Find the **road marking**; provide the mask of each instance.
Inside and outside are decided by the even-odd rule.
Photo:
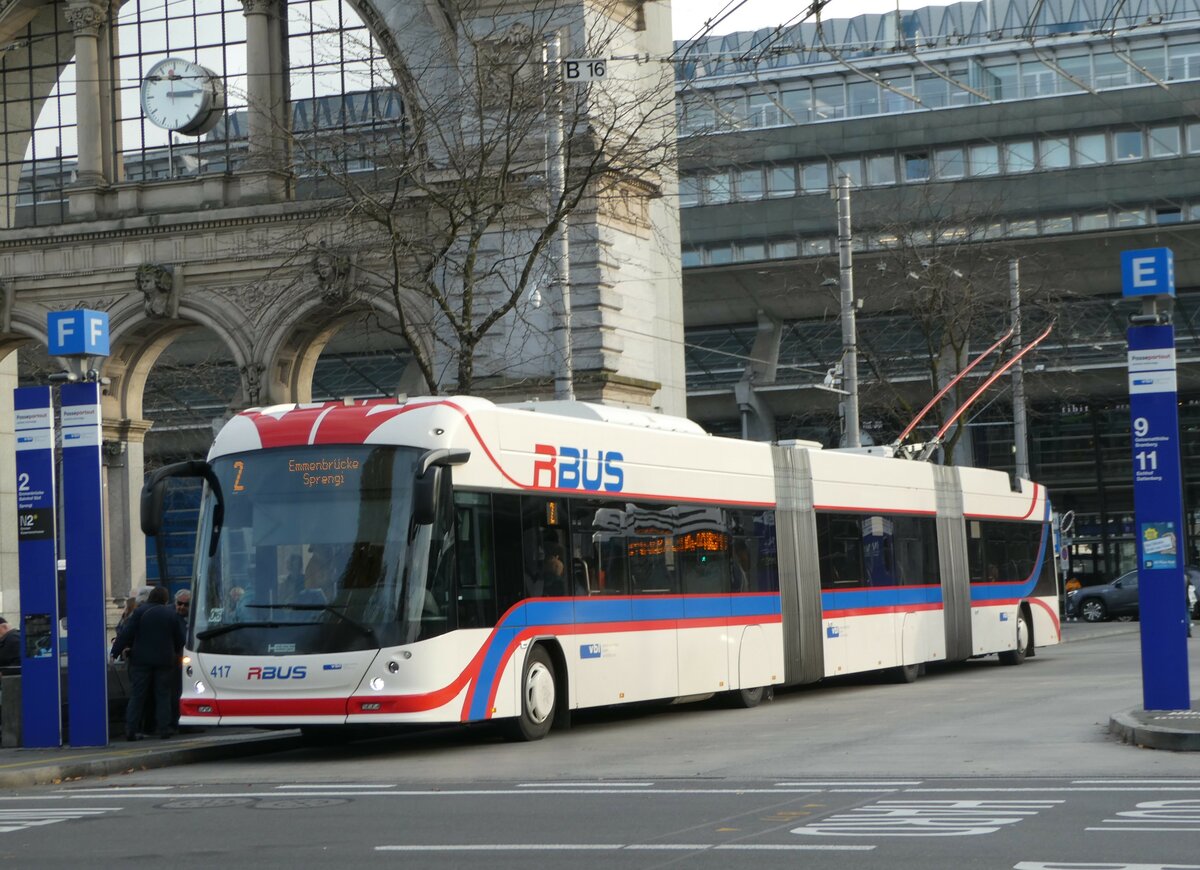
[[[877,847],[872,845],[792,844],[420,844],[401,845],[383,845],[374,847],[376,851],[415,852],[450,852],[525,851],[531,852],[548,851],[763,851],[872,851]]]
[[[1169,832],[1196,831],[1200,832],[1200,827],[1127,827],[1105,826],[1103,827],[1089,827],[1084,829],[1087,831],[1109,831],[1132,832],[1136,831],[1153,832]]]
[[[1072,781],[1072,784],[1091,784],[1095,785],[1108,784],[1122,785],[1139,784],[1169,784],[1180,785],[1191,784],[1200,786],[1200,779],[1180,779],[1111,779],[1077,780]]]
[[[1044,862],[1024,861],[1014,865],[1013,870],[1200,870],[1200,865],[1151,864],[1139,863],[1132,864],[1118,863],[1093,863]]]
[[[620,782],[595,781],[591,782],[552,782],[530,783],[519,783],[515,786],[522,789],[539,788],[633,788],[649,788],[654,786],[654,782]]]
[[[1134,809],[1116,813],[1117,817],[1104,819],[1102,825],[1085,830],[1130,832],[1137,831],[1157,832],[1174,831],[1200,831],[1200,799],[1177,799],[1173,800],[1143,801],[1137,804]]]
[[[121,807],[106,807],[102,808],[81,808],[69,809],[21,808],[0,810],[0,833],[12,833],[32,827],[49,825],[55,823],[98,816],[105,813],[121,811]]]
[[[119,793],[123,795],[129,792],[159,792],[173,790],[177,786],[169,785],[163,786],[115,786],[62,789],[63,794],[76,794],[91,793],[99,795]]]
[[[774,784],[778,787],[846,787],[861,786],[865,787],[872,786],[888,787],[897,786],[911,786],[920,785],[924,781],[798,781],[796,782],[778,782]]]
[[[1150,786],[1119,787],[1078,787],[1072,786],[1050,787],[991,787],[969,788],[958,787],[950,788],[929,787],[904,789],[908,793],[969,793],[973,794],[992,793],[1020,793],[1109,792],[1195,792],[1200,790],[1200,786],[1171,787],[1167,786]]]
[[[968,836],[989,834],[1065,802],[1060,800],[885,800],[831,815],[791,830],[793,834],[815,836],[927,837]]]
[[[362,789],[366,790],[393,789],[397,787],[397,784],[353,784],[335,783],[333,784],[301,784],[277,785],[276,788],[282,790],[289,789],[309,789],[318,791],[320,790],[333,788],[340,789]]]

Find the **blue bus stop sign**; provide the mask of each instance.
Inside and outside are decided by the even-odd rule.
[[[1127,297],[1148,296],[1175,296],[1173,253],[1169,248],[1156,248],[1121,252],[1121,261],[1123,296]]]

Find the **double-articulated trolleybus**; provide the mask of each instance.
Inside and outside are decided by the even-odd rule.
[[[991,654],[1017,665],[1038,646],[1059,642],[1058,594],[1045,489],[1002,473],[828,450],[806,441],[772,445],[711,437],[689,421],[580,403],[553,402],[503,406],[472,397],[279,406],[243,412],[222,428],[207,459],[159,470],[143,492],[143,526],[157,533],[166,479],[187,474],[207,479],[198,540],[181,718],[183,724],[322,726],[338,724],[507,721],[518,738],[538,739],[577,708],[720,694],[736,705],[754,706],[776,687],[883,668],[908,681],[927,663]]]

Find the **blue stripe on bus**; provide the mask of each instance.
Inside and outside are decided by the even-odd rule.
[[[782,613],[779,594],[725,596],[602,597],[531,600],[520,604],[507,613],[490,637],[480,669],[468,713],[470,720],[485,719],[490,712],[488,702],[494,684],[505,661],[508,648],[515,637],[530,628],[545,626],[549,630],[558,625],[614,624],[682,620],[685,628],[687,620],[726,617],[777,617]]]
[[[1050,500],[1046,498],[1038,557],[1030,576],[1024,581],[997,583],[988,583],[984,582],[971,584],[971,602],[979,602],[1012,600],[1027,597],[1036,587],[1041,575],[1047,552],[1050,506]]]
[[[912,605],[938,603],[942,603],[942,591],[939,585],[912,587],[885,587],[832,591],[822,592],[822,609],[826,611],[886,607],[897,607]]]

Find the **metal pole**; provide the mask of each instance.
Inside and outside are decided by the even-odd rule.
[[[844,174],[839,177],[837,190],[841,315],[843,350],[843,386],[847,394],[843,403],[843,422],[846,447],[861,447],[859,415],[855,311],[854,304],[851,240],[850,179]]]
[[[561,368],[555,377],[554,399],[574,400],[571,330],[569,235],[568,216],[563,213],[550,251],[556,262],[556,278],[559,290],[559,308],[554,312],[558,317],[553,328],[556,354],[561,361]],[[547,143],[549,214],[553,215],[563,200],[565,191],[564,135],[562,106],[560,36],[557,32],[545,34],[545,57],[549,73],[548,124],[549,130]]]
[[[1025,390],[1023,380],[1023,363],[1019,361],[1013,366],[1012,377],[1015,459],[1015,475],[1022,480],[1030,478]],[[1009,269],[1011,320],[1013,332],[1013,352],[1019,355],[1022,345],[1020,310],[1020,289],[1019,260],[1010,260]]]

